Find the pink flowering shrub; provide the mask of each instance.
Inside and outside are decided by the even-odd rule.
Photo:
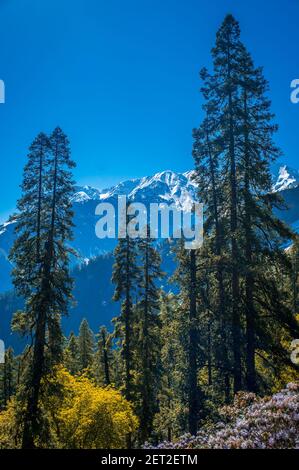
[[[216,424],[204,427],[195,437],[188,435],[183,436],[175,443],[163,442],[157,448],[191,449],[202,448],[225,449],[272,449],[299,448],[299,383],[291,383],[283,390],[270,397],[258,398],[254,394],[241,392],[236,397],[232,406],[227,406],[220,410],[222,421]]]

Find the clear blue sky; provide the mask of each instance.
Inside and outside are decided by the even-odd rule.
[[[79,183],[92,184],[102,188],[125,178],[147,175],[166,169],[185,171],[192,167],[191,149],[192,145],[191,130],[200,123],[201,116],[198,73],[201,67],[210,65],[210,50],[213,45],[216,31],[226,13],[232,12],[240,22],[243,39],[258,65],[263,65],[266,77],[270,81],[273,106],[280,128],[277,139],[285,154],[286,162],[298,169],[299,106],[290,103],[290,81],[299,77],[299,31],[299,0],[60,0],[0,0],[0,45],[0,77],[6,83],[6,104],[0,106],[1,137],[0,142],[1,171],[0,176],[1,197],[0,202],[0,218],[14,207],[28,146],[36,134],[42,130],[49,132],[57,125],[61,126],[69,136],[77,166],[75,176]]]

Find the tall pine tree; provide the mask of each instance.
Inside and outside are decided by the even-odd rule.
[[[79,362],[81,370],[87,369],[92,363],[94,351],[94,337],[93,333],[90,328],[88,322],[86,318],[84,318],[80,325],[78,341],[79,358]]]
[[[154,416],[157,410],[157,396],[159,384],[159,376],[160,340],[159,329],[160,325],[159,316],[159,299],[160,295],[157,282],[162,276],[162,272],[160,266],[161,262],[161,258],[157,250],[150,239],[149,227],[145,227],[145,237],[140,239],[138,243],[138,258],[141,266],[140,275],[138,301],[136,312],[137,316],[136,320],[138,332],[138,342],[136,346],[139,366],[139,384],[141,400],[140,407],[140,430],[141,438],[143,442],[149,438],[152,432],[153,422]]]
[[[71,294],[72,283],[69,275],[68,264],[70,250],[65,243],[72,238],[72,214],[70,198],[73,191],[73,183],[71,173],[74,164],[70,157],[69,141],[60,128],[56,128],[48,140],[44,134],[40,134],[31,146],[27,164],[25,168],[22,189],[22,196],[18,203],[18,211],[16,229],[17,237],[11,252],[11,259],[15,266],[14,273],[14,283],[18,293],[24,296],[26,300],[25,315],[27,329],[34,335],[31,367],[26,382],[26,396],[27,402],[24,420],[23,443],[23,448],[31,448],[35,446],[35,440],[39,434],[42,424],[39,407],[39,399],[42,376],[46,373],[46,338],[56,316],[66,313],[68,304]]]
[[[115,285],[114,300],[121,301],[121,313],[116,322],[115,334],[120,340],[125,372],[124,371],[125,395],[128,400],[132,400],[133,386],[132,374],[134,369],[133,360],[133,354],[134,344],[133,333],[134,311],[133,307],[137,290],[137,286],[139,275],[139,271],[137,263],[137,240],[131,239],[127,233],[125,238],[120,238],[117,246],[114,252],[115,262],[113,268],[112,280]],[[127,223],[129,219],[127,215],[126,219]]]
[[[255,392],[258,388],[256,358],[264,360],[274,351],[282,359],[284,355],[278,337],[280,328],[287,336],[296,331],[294,318],[287,307],[286,292],[274,278],[275,269],[281,274],[289,270],[289,263],[283,248],[283,242],[293,237],[292,232],[274,215],[274,209],[281,207],[282,202],[279,196],[272,192],[271,184],[270,165],[279,156],[279,151],[273,141],[273,135],[278,127],[272,123],[273,117],[267,95],[267,84],[260,69],[254,67],[251,57],[240,40],[240,30],[237,21],[229,14],[217,32],[216,45],[212,52],[214,65],[213,74],[209,75],[205,69],[202,73],[206,116],[200,128],[195,131],[194,155],[196,163],[196,178],[206,206],[206,223],[208,242],[204,245],[211,248],[211,268],[216,274],[219,312],[222,323],[223,338],[222,345],[224,370],[226,375],[230,369],[230,354],[232,358],[232,368],[235,393],[242,387]],[[205,189],[203,182],[205,177],[208,182]]]

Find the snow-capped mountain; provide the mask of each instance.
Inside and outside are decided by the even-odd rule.
[[[96,256],[111,251],[115,246],[117,240],[111,239],[97,239],[95,232],[95,226],[99,218],[95,214],[95,209],[99,202],[103,201],[111,203],[116,206],[117,202],[117,196],[122,195],[126,195],[129,201],[142,202],[147,206],[151,203],[161,203],[174,204],[178,209],[189,210],[196,196],[196,188],[191,179],[192,172],[188,172],[183,174],[170,171],[164,171],[149,177],[139,178],[125,181],[109,188],[101,190],[88,186],[76,186],[74,194],[71,199],[74,211],[74,221],[75,225],[73,246],[79,255],[79,259],[74,261],[83,263]],[[8,259],[8,255],[14,239],[14,222],[8,222],[0,226],[0,293],[12,287],[10,277],[11,266]]]
[[[101,192],[101,191],[97,189],[90,186],[76,186],[75,188],[75,192],[71,199],[72,202],[85,202],[89,200],[99,200]]]
[[[162,203],[173,204],[179,209],[189,211],[196,196],[196,185],[192,179],[193,171],[178,173],[168,170],[149,176],[125,181],[111,187],[102,190],[88,186],[77,186],[71,200],[73,204],[75,225],[73,246],[80,255],[79,262],[84,262],[100,254],[111,251],[116,244],[116,240],[110,239],[98,239],[95,234],[95,226],[98,218],[95,214],[95,209],[100,201],[110,202],[115,205],[119,195],[126,195],[128,200],[143,203],[147,206],[151,203]],[[273,168],[273,190],[282,192],[291,210],[283,212],[281,217],[296,228],[299,227],[299,171],[290,169],[286,164]],[[11,266],[8,260],[8,255],[14,239],[14,222],[9,222],[0,226],[0,293],[11,287],[10,274]]]
[[[189,211],[196,196],[196,186],[192,178],[194,171],[190,171],[183,173],[178,173],[168,170],[162,172],[146,177],[127,180],[116,185],[102,190],[88,186],[76,186],[74,194],[72,198],[72,203],[84,203],[88,201],[99,201],[113,199],[120,195],[126,195],[130,201],[146,202],[166,202],[170,204],[174,204],[179,208]],[[299,171],[291,168],[286,165],[277,165],[273,166],[272,171],[273,191],[283,191],[287,189],[296,188],[299,184]]]
[[[128,200],[142,202],[146,204],[150,202],[174,204],[178,208],[188,211],[191,207],[196,195],[196,189],[195,184],[192,180],[192,171],[184,173],[178,173],[168,170],[156,174],[152,176],[129,180],[120,183],[104,190],[100,190],[87,186],[81,187],[77,185],[76,191],[72,198],[72,202],[83,203],[87,201],[108,201],[114,199],[120,195],[126,195]]]
[[[291,168],[286,165],[279,166],[281,165],[275,165],[272,170],[273,178],[273,191],[281,191],[297,187],[299,184],[299,171]]]

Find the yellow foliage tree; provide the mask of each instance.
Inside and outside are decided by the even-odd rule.
[[[80,377],[73,377],[64,367],[57,367],[53,373],[44,380],[41,405],[50,435],[48,440],[42,438],[36,443],[37,447],[80,448],[100,448],[105,449],[126,448],[126,435],[136,432],[139,422],[133,412],[131,404],[116,390],[110,387],[102,388],[96,386],[91,380],[84,376]],[[15,436],[11,431],[17,423],[16,401],[12,400],[6,410],[0,413],[0,447],[18,447]]]
[[[4,411],[0,412],[0,449],[10,449],[17,448],[19,440],[18,435],[18,430],[16,416],[17,418],[16,407],[16,403],[14,398],[10,400],[10,401],[7,407]]]

